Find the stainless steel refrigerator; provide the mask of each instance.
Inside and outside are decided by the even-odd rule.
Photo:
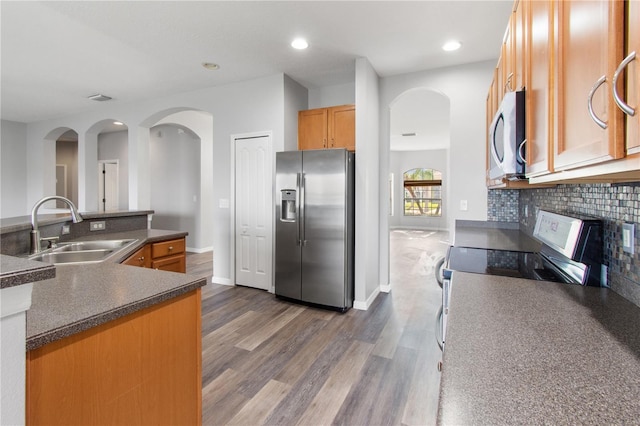
[[[315,150],[280,152],[276,153],[276,176],[275,273],[275,296],[333,308],[344,311],[353,306],[354,266],[355,155],[344,149]]]

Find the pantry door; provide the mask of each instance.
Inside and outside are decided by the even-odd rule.
[[[272,290],[272,216],[273,212],[272,179],[272,153],[270,136],[264,135],[255,137],[235,138],[235,275],[235,284],[267,290]]]

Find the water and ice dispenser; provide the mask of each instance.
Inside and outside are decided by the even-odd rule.
[[[280,220],[284,222],[296,222],[296,190],[290,189],[282,189],[281,192],[281,205]]]

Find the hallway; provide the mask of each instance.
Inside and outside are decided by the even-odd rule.
[[[435,314],[440,304],[441,291],[435,280],[433,267],[438,258],[446,253],[448,234],[440,232],[398,230],[391,232],[391,293],[379,295],[368,311],[351,310],[342,314],[285,302],[264,291],[210,284],[203,288],[202,324],[203,342],[203,424],[272,424],[276,425],[309,424],[411,424],[435,424],[439,379],[437,364],[441,356],[434,335]],[[188,273],[210,276],[211,253],[187,256]]]

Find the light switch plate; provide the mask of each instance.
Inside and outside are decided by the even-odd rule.
[[[468,209],[468,204],[467,200],[460,200],[460,210],[463,211],[467,211]]]
[[[635,227],[633,223],[623,223],[622,228],[622,235],[623,239],[622,243],[623,247],[623,251],[627,253],[634,254],[635,238]]]

